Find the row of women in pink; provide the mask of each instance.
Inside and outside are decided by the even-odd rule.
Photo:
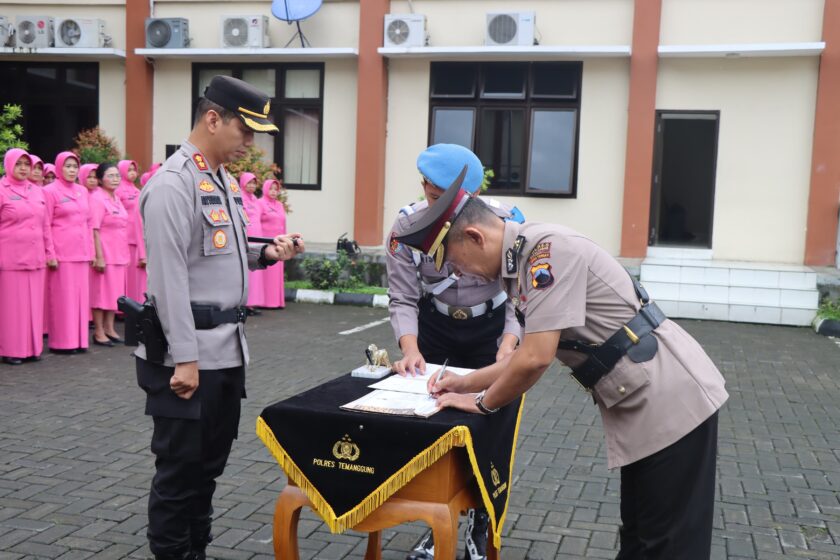
[[[286,233],[286,218],[284,206],[278,199],[282,187],[279,181],[273,179],[264,182],[262,186],[263,198],[257,198],[255,194],[258,186],[257,177],[252,173],[246,172],[241,175],[239,181],[243,204],[247,219],[247,236],[272,237]],[[285,308],[284,285],[283,276],[284,272],[283,263],[279,262],[268,269],[249,272],[247,306],[250,313],[257,314],[256,307],[271,308]]]
[[[5,177],[0,178],[0,310],[0,355],[6,363],[19,364],[24,359],[37,359],[43,349],[44,275],[48,249],[51,245],[50,231],[46,224],[46,204],[44,193],[29,181],[32,159],[24,150],[15,148],[8,151],[4,158]]]

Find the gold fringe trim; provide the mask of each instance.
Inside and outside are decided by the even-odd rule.
[[[315,510],[322,518],[333,533],[341,533],[353,527],[359,523],[417,475],[434,463],[454,447],[466,447],[471,466],[477,482],[484,505],[489,514],[494,545],[497,549],[501,549],[501,531],[508,511],[509,497],[512,487],[509,479],[503,512],[497,525],[494,507],[479,468],[470,431],[466,426],[456,426],[443,435],[431,445],[419,453],[404,466],[385,481],[355,507],[340,517],[336,517],[334,511],[282,447],[265,421],[259,416],[256,423],[256,432],[286,474],[304,493],[309,499]],[[509,469],[510,477],[513,473],[516,447],[525,398],[524,394],[521,398],[516,421]]]
[[[271,430],[262,418],[258,416],[256,430],[258,435],[290,479],[302,490],[312,503],[313,507],[319,514],[333,533],[340,533],[355,526],[380,506],[389,498],[421,472],[430,466],[454,447],[463,446],[470,433],[466,426],[455,426],[418,454],[385,481],[351,510],[339,517],[310,482],[279,443]]]

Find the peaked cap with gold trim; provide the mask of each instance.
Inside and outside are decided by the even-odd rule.
[[[218,75],[213,77],[204,92],[204,97],[222,107],[236,113],[247,127],[257,132],[264,132],[274,135],[280,131],[269,118],[270,104],[270,98],[252,85],[238,79],[222,75]]]
[[[466,164],[456,179],[437,200],[434,205],[428,208],[423,215],[402,234],[396,237],[397,241],[434,258],[436,268],[440,270],[444,260],[445,247],[443,242],[452,225],[468,202],[472,199],[472,195],[461,187],[468,170]]]

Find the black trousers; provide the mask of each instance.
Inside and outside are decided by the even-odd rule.
[[[444,360],[449,359],[449,365],[475,369],[487,366],[495,362],[498,348],[498,339],[503,333],[505,322],[505,305],[500,306],[491,312],[478,317],[461,320],[455,319],[439,312],[427,296],[419,301],[418,328],[418,347],[425,360],[432,363],[442,364]]]
[[[147,535],[152,553],[159,558],[179,558],[191,550],[204,550],[211,538],[212,500],[217,478],[223,473],[233,441],[237,437],[241,403],[244,393],[244,367],[199,371],[199,388],[188,401],[173,396],[168,384],[175,368],[156,365],[137,359],[138,384],[147,392],[147,413],[153,416],[154,430],[150,447],[156,459],[148,506],[149,521]]]
[[[691,432],[667,448],[621,469],[621,502],[620,509],[622,526],[619,530],[620,551],[615,560],[709,560],[713,523],[718,423],[717,412]]]

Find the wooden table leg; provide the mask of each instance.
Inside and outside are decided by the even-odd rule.
[[[368,535],[368,542],[364,560],[381,560],[382,556],[381,554],[382,540],[382,536],[381,531],[371,531]]]
[[[434,508],[433,518],[430,523],[433,534],[434,542],[434,554],[436,559],[447,560],[455,560],[458,540],[458,532],[459,508],[451,508],[442,504]]]
[[[278,498],[276,502],[274,518],[273,539],[275,558],[279,560],[299,560],[299,553],[297,535],[298,525],[301,509],[309,500],[298,487],[287,485]]]

